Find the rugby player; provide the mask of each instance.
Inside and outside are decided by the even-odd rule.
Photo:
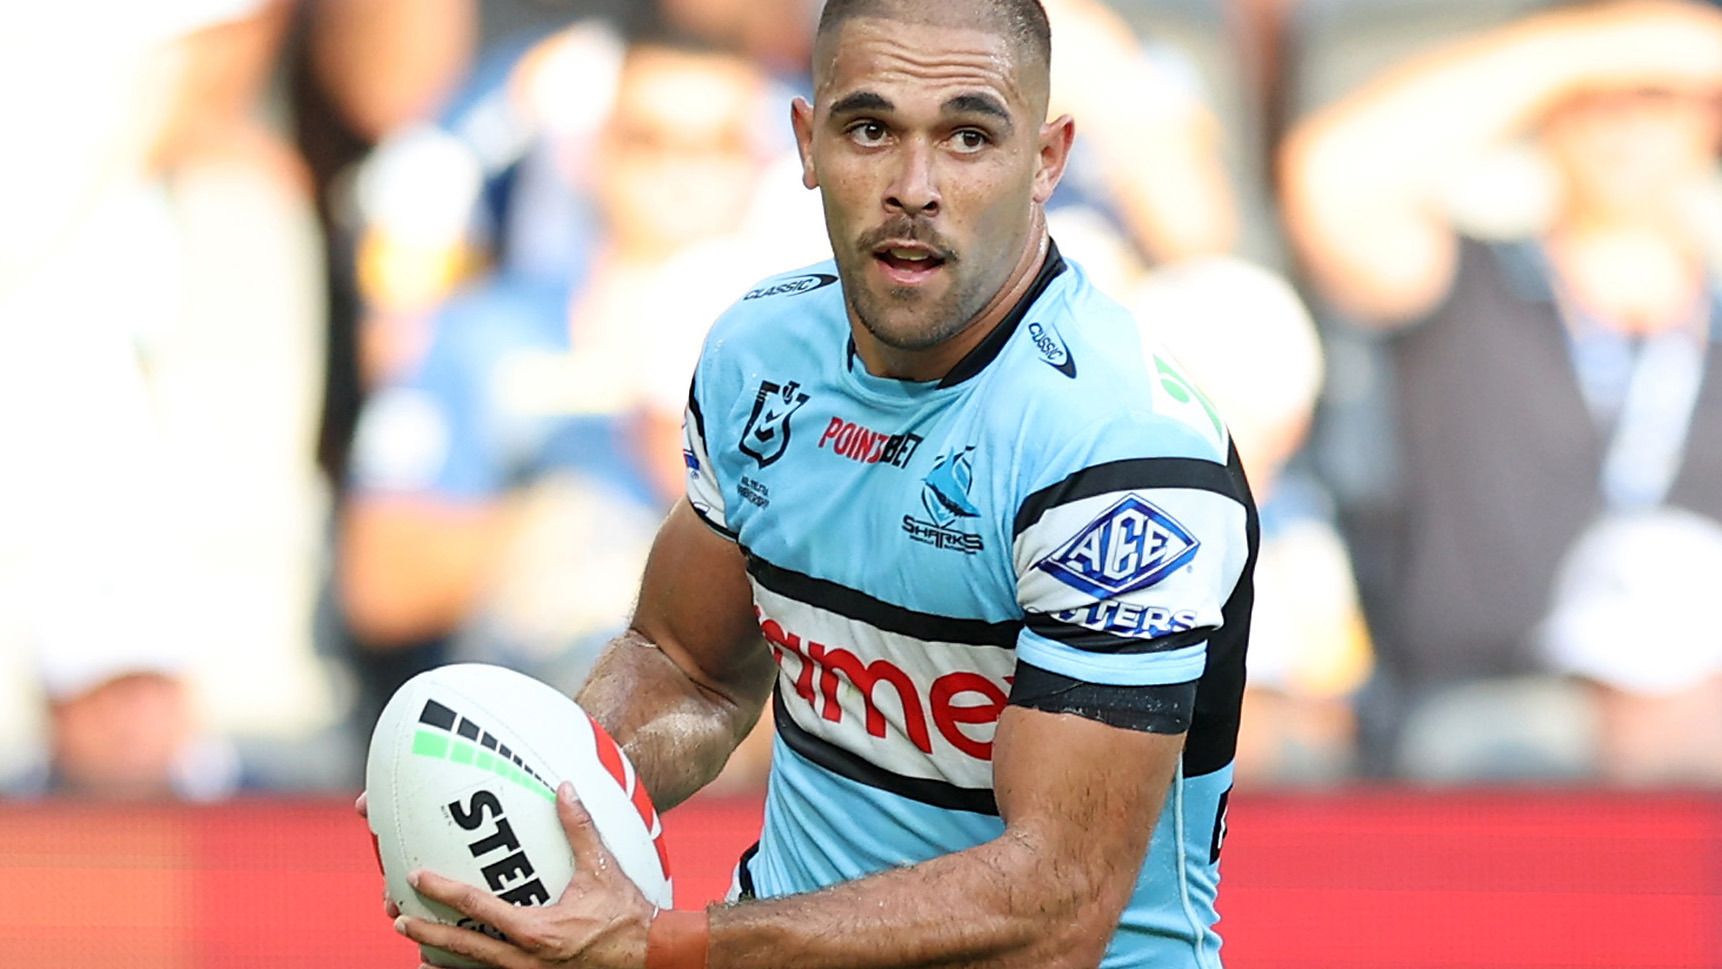
[[[757,283],[713,327],[695,375],[684,433],[689,492],[664,522],[646,567],[632,628],[611,646],[578,699],[624,746],[660,809],[675,806],[712,779],[770,701],[778,732],[761,841],[738,865],[736,900],[701,911],[655,911],[618,871],[569,790],[557,799],[576,857],[576,879],[556,905],[521,909],[427,871],[413,874],[416,889],[502,931],[509,941],[403,916],[396,925],[409,938],[502,967],[1218,967],[1214,898],[1243,675],[1257,529],[1250,495],[1223,423],[1172,362],[1143,345],[1129,313],[1095,290],[1047,236],[1043,208],[1061,178],[1076,129],[1068,116],[1046,121],[1050,35],[1038,0],[830,0],[815,36],[815,98],[791,106],[806,186],[821,193],[834,260]]]

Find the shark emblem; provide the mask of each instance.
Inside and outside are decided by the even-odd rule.
[[[969,494],[973,481],[971,453],[975,450],[975,446],[968,446],[940,457],[923,480],[922,504],[932,522],[946,528],[958,519],[979,517],[981,511],[970,501]]]

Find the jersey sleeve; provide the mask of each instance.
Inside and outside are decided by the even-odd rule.
[[[1021,500],[1015,517],[1013,551],[1018,600],[1026,618],[1017,643],[1018,668],[1011,703],[1056,712],[1075,713],[1127,728],[1174,734],[1188,729],[1197,683],[1205,670],[1208,639],[1224,624],[1224,608],[1237,589],[1249,558],[1248,491],[1234,453],[1216,454],[1213,444],[1174,421],[1146,418],[1099,431],[1089,445],[1071,449],[1040,474],[1041,483]]]
[[[683,425],[683,457],[686,468],[686,493],[690,505],[705,524],[720,535],[732,541],[736,540],[736,534],[729,525],[726,514],[722,487],[707,444],[707,411],[701,400],[711,378],[707,375],[709,350],[701,358],[689,390]]]

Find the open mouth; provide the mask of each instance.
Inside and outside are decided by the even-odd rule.
[[[947,261],[945,257],[930,247],[920,244],[889,243],[874,249],[873,256],[888,278],[899,284],[912,285],[922,282],[933,275]]]

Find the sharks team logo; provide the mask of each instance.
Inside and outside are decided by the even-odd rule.
[[[743,453],[753,458],[762,469],[780,458],[788,445],[790,436],[790,418],[809,398],[807,394],[799,392],[799,382],[790,382],[782,386],[764,379],[760,384],[751,414],[741,436],[739,448]]]
[[[940,456],[923,481],[922,504],[931,521],[942,527],[949,527],[960,518],[977,518],[980,513],[968,497],[973,481],[971,454],[975,447],[969,446],[959,451]]]
[[[902,518],[902,528],[913,540],[942,549],[955,549],[967,554],[975,554],[983,548],[982,537],[957,528],[964,520],[978,518],[981,512],[972,502],[969,495],[973,483],[972,454],[975,446],[967,446],[939,456],[924,479],[921,494],[921,506],[928,518],[924,520],[907,514]]]

